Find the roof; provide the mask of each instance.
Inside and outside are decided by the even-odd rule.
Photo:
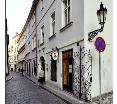
[[[31,9],[29,13],[28,17],[24,26],[21,32],[22,34],[26,29],[27,28],[29,21],[30,23],[30,19],[31,19],[34,12],[39,1],[40,0],[34,0],[32,4]]]

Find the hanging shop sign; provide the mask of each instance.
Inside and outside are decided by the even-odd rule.
[[[96,48],[98,52],[103,52],[104,51],[106,46],[105,41],[102,37],[98,37],[95,42],[95,48]]]
[[[58,58],[58,52],[56,48],[53,48],[52,51],[52,58],[55,60],[59,59]]]

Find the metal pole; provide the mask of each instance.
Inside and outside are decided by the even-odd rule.
[[[99,104],[103,104],[101,102],[101,52],[99,52],[99,92],[100,90],[99,95],[100,95]]]

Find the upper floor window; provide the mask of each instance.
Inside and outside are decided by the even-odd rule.
[[[63,21],[64,23],[63,24],[64,26],[68,24],[70,21],[70,0],[64,0],[62,1],[63,3]]]
[[[41,44],[45,43],[44,42],[44,24],[41,28],[41,35],[40,40],[41,38],[40,43]]]
[[[13,53],[13,47],[12,45],[11,50]]]
[[[34,47],[36,47],[36,43],[37,39],[36,41],[36,35],[34,38]]]
[[[32,51],[34,48],[34,38],[32,38],[32,43],[31,41],[32,45]]]
[[[41,10],[45,9],[44,8],[43,4],[43,0],[41,0]]]
[[[51,35],[54,35],[55,33],[55,12],[53,12],[51,16]]]

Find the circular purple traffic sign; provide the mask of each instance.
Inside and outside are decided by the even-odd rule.
[[[106,45],[104,39],[102,37],[98,37],[95,42],[95,49],[96,47],[97,51],[102,52],[105,50]]]

